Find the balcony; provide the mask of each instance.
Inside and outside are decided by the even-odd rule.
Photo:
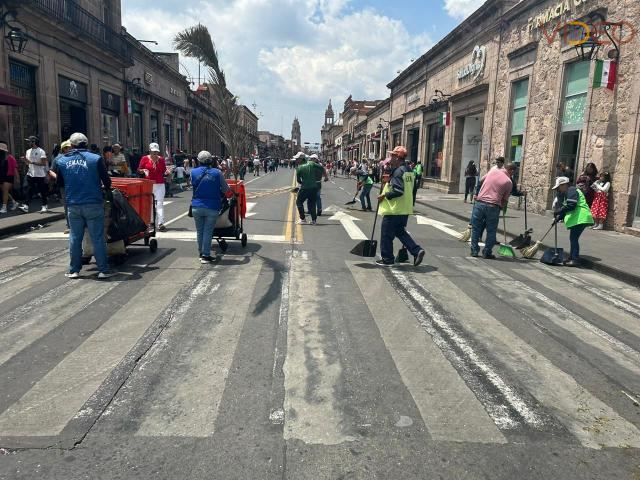
[[[81,7],[73,0],[32,0],[31,4],[51,19],[60,23],[62,28],[66,28],[68,32],[84,35],[94,42],[99,47],[109,51],[129,66],[133,66],[133,58],[130,47],[126,42],[122,33],[116,31],[86,10]]]

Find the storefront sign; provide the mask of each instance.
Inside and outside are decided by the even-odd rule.
[[[101,89],[101,109],[118,115],[120,111],[120,96],[111,93]]]
[[[467,65],[463,68],[457,71],[457,78],[459,82],[470,77],[475,80],[484,75],[484,71],[486,64],[486,58],[487,50],[486,46],[480,46],[476,45],[473,51],[471,63]]]
[[[170,87],[170,94],[176,96],[176,97],[180,97],[181,95],[179,90],[172,87]]]
[[[572,11],[572,8],[575,8],[587,2],[589,0],[563,0],[532,17],[528,19],[528,31],[530,32],[535,29],[539,28],[560,17],[567,13]]]
[[[419,93],[415,92],[407,96],[406,99],[407,104],[411,104],[417,102],[420,98],[420,97]]]
[[[65,98],[77,101],[83,103],[87,103],[87,85],[75,80],[67,78],[68,77],[59,76],[59,95],[61,98]]]

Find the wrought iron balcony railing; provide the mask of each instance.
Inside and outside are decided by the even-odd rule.
[[[98,46],[106,48],[111,52],[130,65],[133,65],[133,56],[129,45],[125,40],[123,34],[111,28],[102,21],[80,6],[73,0],[33,0],[31,4],[48,15],[54,20],[61,22],[65,28],[71,28],[70,33],[78,33],[88,37],[95,42]]]

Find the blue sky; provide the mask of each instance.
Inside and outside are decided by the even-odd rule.
[[[385,85],[393,79],[397,70],[405,68],[411,59],[419,56],[445,35],[481,4],[482,0],[183,0],[179,3],[167,0],[127,0],[122,2],[124,27],[137,38],[159,41],[158,51],[172,51],[172,39],[176,33],[199,22],[207,26],[215,41],[232,91],[247,105],[257,104],[256,113],[260,115],[259,128],[290,136],[291,124],[295,115],[300,119],[303,141],[317,142],[328,99],[332,98],[336,111],[341,110],[343,101],[349,94],[358,99],[382,99],[389,95]],[[181,72],[197,77],[197,62],[183,57]]]

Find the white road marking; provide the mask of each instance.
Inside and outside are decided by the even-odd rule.
[[[187,211],[174,218],[170,220],[165,222],[164,225],[167,226],[172,224],[188,215],[188,211]],[[187,208],[188,210],[188,207]]]
[[[452,229],[452,225],[448,224],[432,219],[425,217],[421,215],[416,215],[416,220],[419,225],[426,225],[431,226],[449,235],[456,237],[460,236],[460,232]]]
[[[171,200],[164,200],[163,202],[163,206],[166,206],[171,204],[172,203],[174,202]]]
[[[406,386],[414,399],[431,437],[435,440],[448,441],[494,443],[506,443],[507,441],[485,410],[482,405],[438,347],[414,319],[414,315],[400,297],[389,295],[390,285],[378,271],[374,274],[367,270],[354,266],[354,262],[347,262],[369,309],[379,329],[383,340]]]
[[[355,221],[359,221],[359,219],[348,214],[344,212],[337,212],[327,220],[339,221],[349,236],[353,240],[366,240],[368,237],[362,231],[355,223]]]
[[[322,295],[322,289],[312,261],[299,256],[294,255],[291,262],[290,285],[287,331],[287,356],[284,364],[285,384],[285,395],[284,408],[285,416],[284,439],[297,439],[309,444],[335,445],[355,439],[344,433],[345,424],[342,413],[336,406],[336,388],[342,377],[342,366],[340,361],[327,356],[326,333],[321,319],[327,313],[321,310],[317,299]]]
[[[258,213],[256,212],[252,212],[252,211],[255,207],[258,204],[254,202],[247,202],[246,206],[247,204],[246,218],[249,218],[256,215]]]
[[[473,333],[475,338],[485,345],[504,365],[511,365],[517,371],[519,380],[537,400],[553,412],[554,416],[572,432],[584,446],[597,449],[604,447],[623,447],[628,446],[636,448],[640,445],[640,432],[636,427],[616,413],[613,409],[591,394],[572,377],[557,367],[543,355],[497,320],[446,277],[440,276],[437,282],[431,282],[427,285],[420,281],[448,310],[454,317],[464,319],[465,326]]]
[[[191,259],[178,258],[168,269],[164,270],[153,280],[147,283],[141,290],[77,348],[67,356],[29,390],[22,398],[12,405],[0,415],[0,436],[57,436],[107,377],[113,368],[117,365],[174,297],[180,280],[189,279],[199,270],[186,270],[183,265]],[[154,298],[154,302],[149,302],[150,295]]]
[[[0,247],[0,254],[3,253],[8,252],[17,248],[18,247]]]

